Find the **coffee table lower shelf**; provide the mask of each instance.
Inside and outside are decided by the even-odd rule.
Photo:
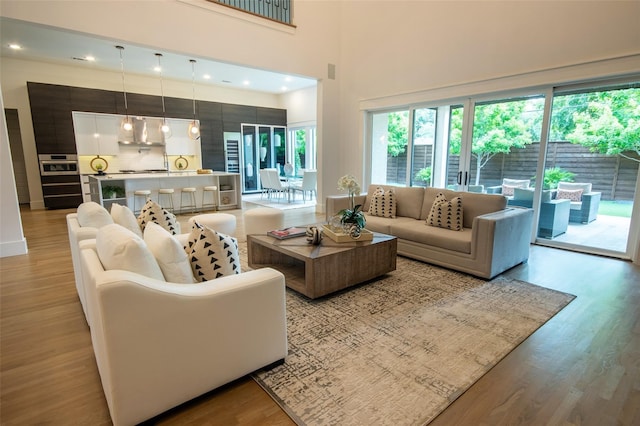
[[[372,241],[347,243],[336,243],[325,238],[319,246],[308,245],[304,237],[280,240],[264,235],[248,235],[247,240],[249,267],[254,268],[271,267],[283,273],[288,287],[310,298],[317,298],[381,276],[396,269],[397,239],[392,236],[376,233]]]

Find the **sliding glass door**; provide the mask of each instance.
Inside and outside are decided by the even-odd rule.
[[[545,188],[553,192],[553,200],[564,208],[557,213],[562,214],[567,210],[568,221],[565,231],[545,243],[556,246],[571,248],[605,254],[624,255],[630,252],[629,242],[640,160],[640,84],[635,82],[596,87],[564,87],[555,89],[552,107],[544,177]]]
[[[639,176],[640,152],[640,83],[636,80],[595,87],[586,85],[552,88],[543,91],[514,93],[509,96],[485,96],[437,105],[375,112],[370,113],[371,157],[370,182],[404,186],[431,186],[474,192],[494,193],[506,196],[510,206],[534,209],[535,217],[531,238],[540,244],[629,258],[631,251],[630,236],[640,237],[637,223],[640,218],[632,218]]]

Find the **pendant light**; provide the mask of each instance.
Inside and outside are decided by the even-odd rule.
[[[196,120],[196,111],[195,88],[195,66],[196,60],[190,58],[190,62],[192,66],[192,82],[193,104],[193,121],[189,124],[188,133],[189,139],[196,140],[200,139],[200,130],[198,124]]]
[[[166,117],[165,104],[163,86],[162,72],[161,61],[162,53],[157,53],[155,54],[158,59],[158,70],[160,74],[160,79],[161,97],[162,105],[163,119],[161,124],[160,129],[165,138],[171,138],[171,130],[167,122]]]
[[[131,120],[128,114],[128,110],[127,95],[125,87],[125,75],[124,68],[123,53],[124,47],[118,45],[114,46],[119,50],[120,61],[121,67],[121,72],[123,89],[125,112],[125,117],[121,123],[121,127],[124,131],[128,132],[132,131],[133,127]]]

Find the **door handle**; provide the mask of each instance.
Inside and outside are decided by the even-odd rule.
[[[462,182],[462,174],[461,170],[458,174],[457,183],[459,186]]]

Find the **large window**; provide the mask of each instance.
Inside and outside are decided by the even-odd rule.
[[[373,157],[372,172],[372,182],[403,186],[430,186],[432,182],[434,148],[437,124],[437,110],[429,108],[377,113],[373,115],[372,129],[373,133],[372,148]]]

